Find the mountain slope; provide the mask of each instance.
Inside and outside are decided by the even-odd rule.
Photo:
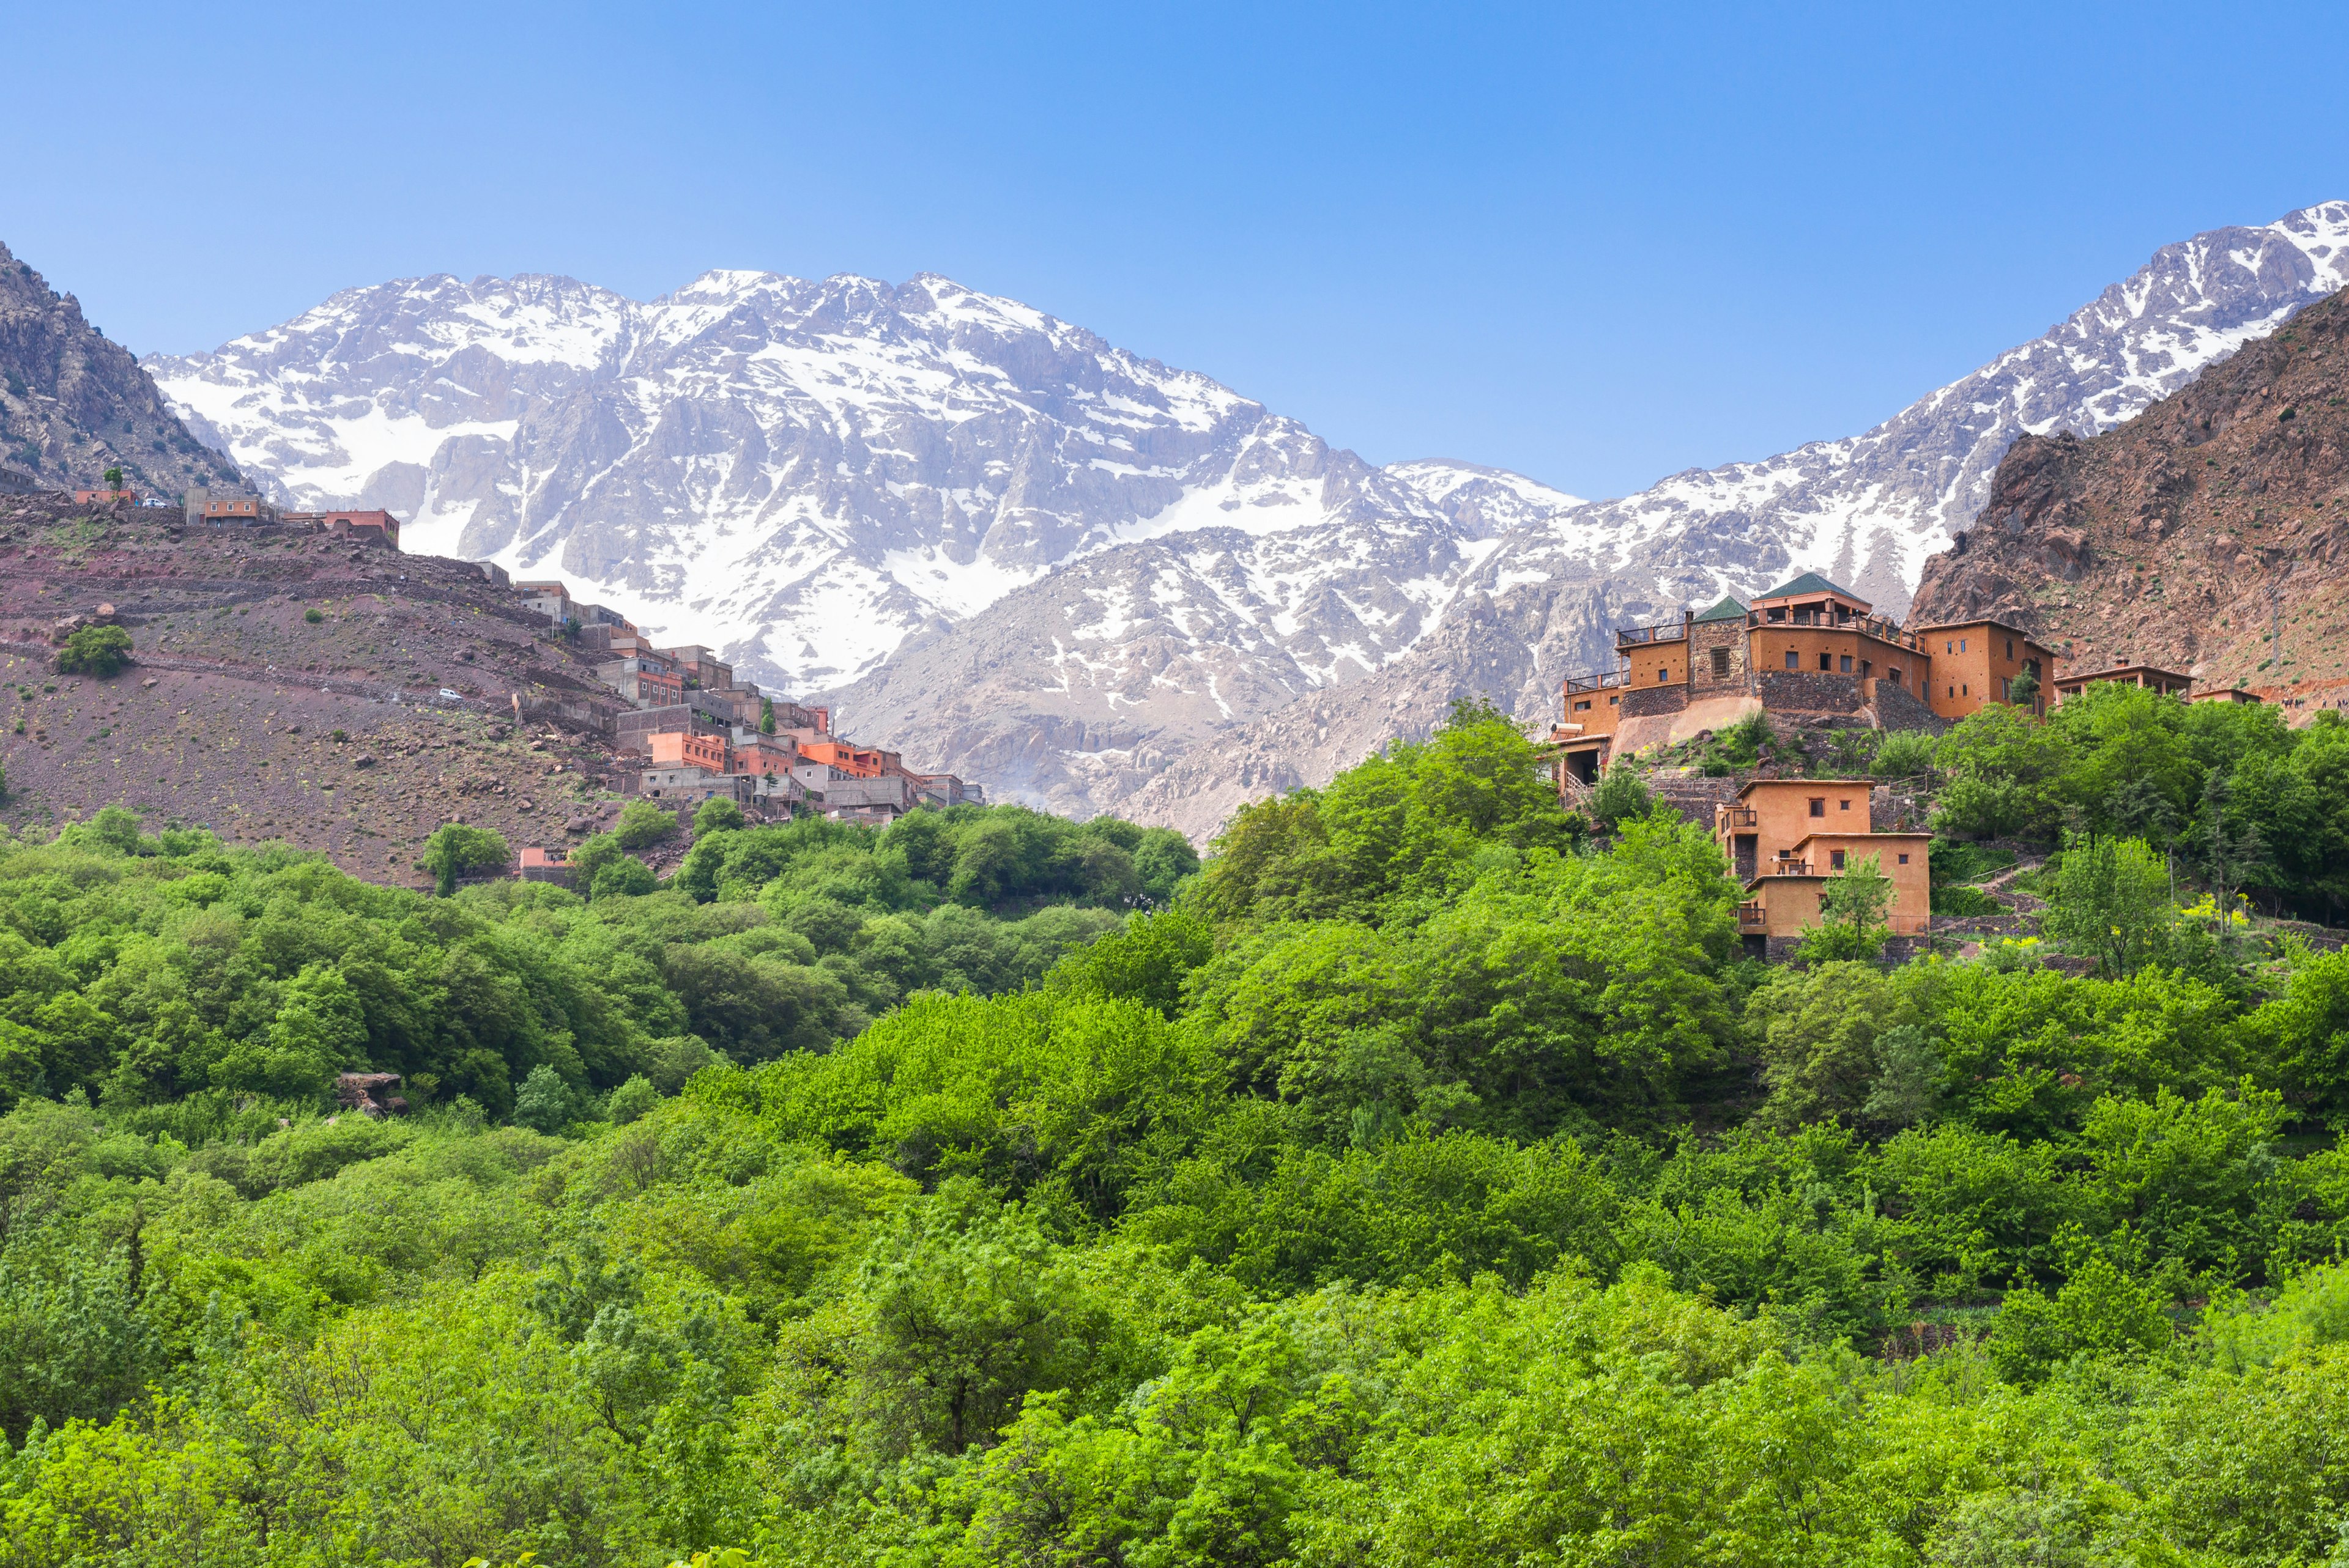
[[[57,294],[36,272],[0,244],[0,461],[51,487],[97,486],[108,467],[121,467],[134,487],[175,497],[187,487],[233,479],[232,466],[192,438],[131,355],[86,322],[75,296]]]
[[[1640,495],[1530,516],[1509,529],[1458,589],[1442,624],[1410,655],[1353,686],[1321,692],[1231,730],[1102,808],[1206,835],[1239,804],[1277,789],[1319,783],[1392,736],[1423,734],[1458,696],[1484,696],[1532,722],[1554,717],[1563,675],[1611,665],[1611,624],[1661,616],[1730,591],[1750,595],[1801,570],[1819,569],[1902,612],[1923,562],[1982,511],[2001,459],[2018,438],[2061,429],[2086,435],[2115,427],[2349,281],[2349,201],[2306,208],[2264,228],[2219,229],[2169,247],[2040,339],[2019,346],[1857,438],[1809,446],[1766,462],[1676,475]]]
[[[1925,558],[1972,519],[2004,450],[2024,433],[2106,428],[2349,278],[2349,203],[2329,203],[2261,228],[2220,229],[2173,246],[2056,327],[1864,434],[1757,462],[1678,475],[1630,499],[1588,504],[1516,475],[1448,461],[1372,466],[1207,378],[1135,356],[1042,313],[925,275],[902,285],[718,272],[649,304],[562,278],[425,279],[346,292],[294,321],[201,356],[150,362],[190,419],[292,500],[388,504],[414,517],[417,547],[492,558],[518,573],[559,575],[667,635],[714,643],[761,680],[828,692],[860,733],[1031,801],[1079,812],[1113,809],[1206,832],[1228,805],[1283,783],[1317,782],[1391,735],[1424,728],[1454,696],[1483,695],[1533,719],[1547,714],[1561,674],[1605,662],[1608,624],[1816,567],[1900,609]]]
[[[421,279],[346,292],[294,321],[201,356],[150,360],[173,400],[290,500],[388,505],[414,519],[405,536],[418,547],[496,560],[516,573],[558,576],[669,635],[720,645],[744,670],[789,687],[823,686],[871,670],[908,638],[953,625],[1070,562],[1124,544],[1154,546],[1206,531],[1239,544],[1399,518],[1417,535],[1445,534],[1445,519],[1414,492],[1206,377],[1133,356],[1030,308],[924,276],[898,287],[851,276],[810,283],[762,273],[710,273],[675,294],[644,304],[564,278]],[[1323,669],[1393,643],[1392,618],[1423,615],[1439,593],[1400,588],[1366,618],[1297,608],[1313,591],[1310,551],[1219,573],[1202,610],[1230,600],[1282,628],[1264,647],[1278,684],[1294,663]]]
[[[2349,679],[2349,294],[2319,303],[2126,426],[2084,442],[2066,434],[2019,441],[2001,467],[1982,523],[1927,565],[1917,598],[1917,614],[1940,619],[1990,613],[2012,619],[2062,652],[2065,674],[2128,659],[2190,671],[2204,686],[2246,686],[2284,701]]]

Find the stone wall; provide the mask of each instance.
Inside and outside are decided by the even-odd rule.
[[[1698,697],[1747,690],[1750,640],[1744,619],[1692,624],[1689,634],[1690,686]],[[1727,654],[1725,675],[1714,675],[1713,654],[1717,649]]]
[[[1766,708],[1773,713],[1822,713],[1857,715],[1863,706],[1859,676],[1817,672],[1764,669],[1756,676],[1756,689]]]
[[[1949,721],[1933,713],[1924,702],[1905,686],[1879,678],[1874,682],[1874,707],[1882,727],[1888,730],[1920,730],[1936,735],[1946,732],[1950,727]]]
[[[1742,779],[1735,776],[1708,777],[1691,769],[1659,770],[1647,780],[1659,799],[1673,808],[1685,820],[1711,830],[1716,808],[1734,799]]]
[[[1624,694],[1619,717],[1625,719],[1673,714],[1682,711],[1688,704],[1688,691],[1684,685],[1673,684],[1629,690]]]

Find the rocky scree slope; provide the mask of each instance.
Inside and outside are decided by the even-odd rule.
[[[616,815],[617,761],[592,721],[620,700],[594,683],[590,664],[469,563],[357,547],[273,529],[181,530],[143,508],[80,509],[57,495],[0,496],[0,756],[8,787],[0,822],[50,829],[116,803],[141,811],[150,824],[207,825],[233,842],[278,841],[327,854],[347,871],[378,882],[425,885],[416,862],[423,840],[444,820],[461,820],[502,831],[513,845],[565,841]],[[133,637],[132,664],[108,680],[55,673],[58,621],[94,614],[109,603]],[[566,721],[514,723],[514,696],[541,711],[570,708]]]
[[[2007,454],[1978,524],[1927,565],[1915,603],[1920,618],[1997,614],[2026,627],[2062,654],[2065,673],[2132,660],[2191,671],[2199,686],[2243,686],[2310,713],[2312,696],[2330,707],[2349,674],[2349,295],[2338,295],[2309,308],[2125,426],[2085,441],[2069,433],[2026,438]]]
[[[98,485],[107,468],[120,467],[132,487],[176,499],[190,486],[234,480],[233,466],[193,438],[130,353],[86,322],[75,296],[57,294],[35,270],[0,244],[0,465],[18,471],[22,480],[0,482],[0,490]]]

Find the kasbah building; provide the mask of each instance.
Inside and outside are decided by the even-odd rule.
[[[1615,669],[1565,679],[1561,717],[1546,750],[1563,801],[1580,799],[1615,758],[1678,744],[1765,714],[1776,728],[1817,724],[1940,732],[1992,702],[2010,702],[2022,677],[2035,714],[2097,682],[2118,680],[2202,700],[2248,700],[2241,691],[2190,692],[2187,675],[2131,664],[2092,672],[2058,672],[2056,655],[2021,629],[1993,618],[1904,628],[1860,596],[1807,572],[1744,604],[1733,597],[1662,622],[1618,628]],[[1741,785],[1733,799],[1713,806],[1714,837],[1746,895],[1738,913],[1741,937],[1755,955],[1784,956],[1820,919],[1827,881],[1871,855],[1892,885],[1888,923],[1896,943],[1909,946],[1930,934],[1929,834],[1897,830],[1879,785],[1868,779],[1763,778]]]

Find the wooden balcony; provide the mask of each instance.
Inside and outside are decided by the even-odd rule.
[[[1737,911],[1737,919],[1741,932],[1766,930],[1767,920],[1766,913],[1760,903],[1745,903],[1739,905]]]

